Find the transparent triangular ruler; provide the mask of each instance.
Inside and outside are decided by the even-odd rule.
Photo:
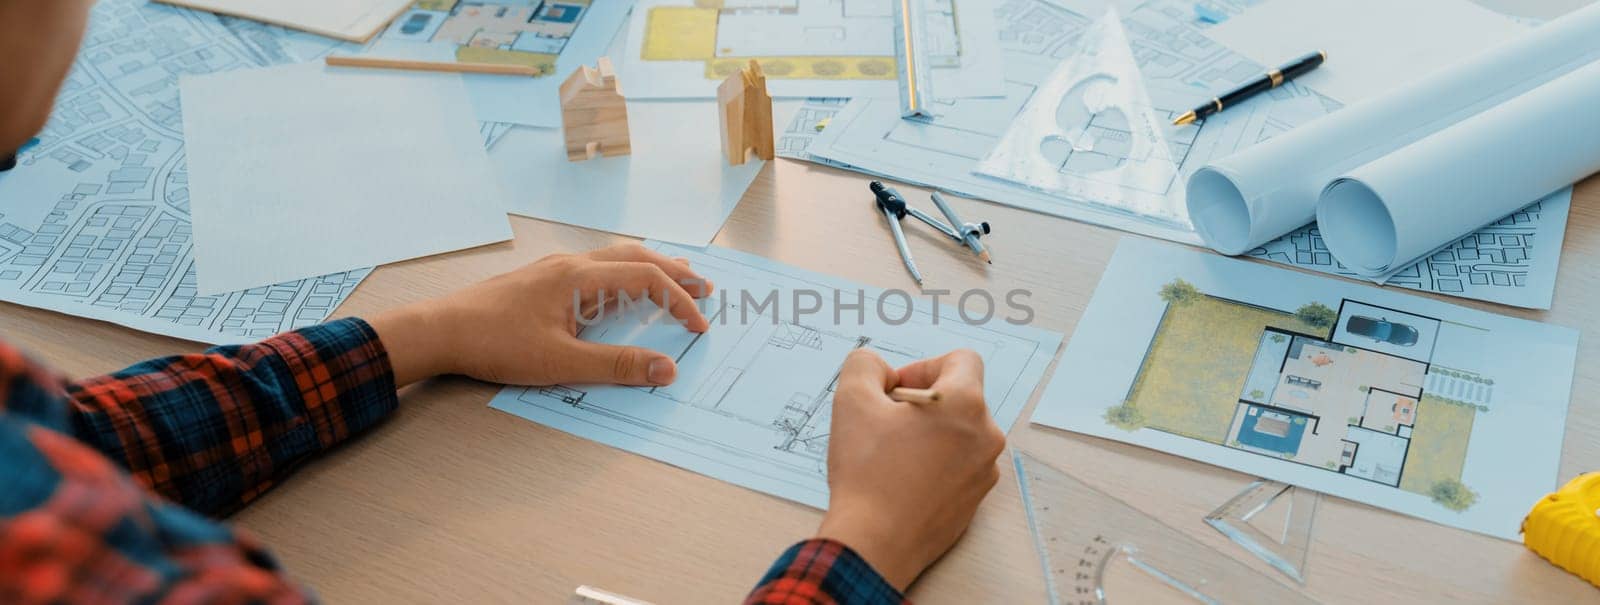
[[[1316,510],[1320,499],[1320,493],[1287,484],[1263,479],[1253,482],[1244,490],[1205,517],[1205,521],[1230,539],[1299,583],[1304,583]]]
[[[1061,605],[1196,603],[1214,604],[1257,603],[1288,605],[1316,603],[1297,589],[1228,556],[1045,463],[1023,452],[1012,452],[1023,501],[1045,575],[1051,603]]]

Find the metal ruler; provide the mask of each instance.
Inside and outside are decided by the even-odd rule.
[[[928,45],[925,29],[927,25],[924,0],[894,0],[895,47],[902,118],[934,118],[929,106],[933,99],[931,92],[931,66],[927,57]]]

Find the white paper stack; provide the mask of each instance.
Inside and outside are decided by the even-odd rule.
[[[1188,181],[1189,215],[1208,246],[1227,254],[1241,254],[1316,219],[1329,251],[1349,269],[1369,277],[1383,277],[1450,243],[1600,169],[1600,120],[1593,115],[1600,102],[1600,4],[1581,10],[1452,66],[1201,168]]]

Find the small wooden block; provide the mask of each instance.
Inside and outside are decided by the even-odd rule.
[[[569,161],[584,161],[598,156],[611,157],[627,155],[631,152],[626,102],[620,90],[612,64],[608,57],[600,57],[597,69],[581,65],[560,87],[560,96],[565,144]]]
[[[766,79],[758,62],[751,59],[748,66],[726,79],[718,88],[719,123],[722,135],[722,147],[730,165],[743,165],[751,153],[764,160],[772,160],[775,156],[775,152],[771,97],[767,93]]]

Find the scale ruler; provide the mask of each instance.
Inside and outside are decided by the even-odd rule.
[[[896,59],[902,118],[934,118],[927,105],[932,102],[930,66],[927,59],[926,18],[924,0],[893,0],[894,10]]]

